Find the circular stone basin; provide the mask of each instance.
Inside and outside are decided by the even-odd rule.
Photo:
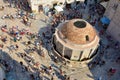
[[[78,28],[85,28],[86,26],[86,22],[84,21],[76,21],[75,23],[74,21],[74,26],[76,26]]]

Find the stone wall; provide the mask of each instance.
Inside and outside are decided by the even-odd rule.
[[[53,4],[57,3],[58,5],[60,2],[65,3],[65,0],[28,0],[29,3],[33,12],[38,12],[38,9],[39,5],[42,5],[43,7],[47,5],[51,6],[52,8]]]
[[[38,6],[41,5],[44,7],[44,6],[49,5],[51,7],[53,7],[53,4],[57,3],[57,4],[61,3],[65,4],[65,2],[70,3],[72,3],[76,0],[28,0],[29,5],[30,5],[33,12],[40,12],[38,10]],[[86,0],[78,0],[76,1],[84,2]]]

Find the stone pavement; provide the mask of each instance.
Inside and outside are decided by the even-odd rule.
[[[8,40],[4,47],[5,48],[1,50],[6,53],[4,54],[2,54],[2,58],[8,60],[10,64],[10,65],[14,67],[14,69],[13,69],[8,73],[6,75],[7,78],[5,79],[9,80],[30,80],[29,74],[32,73],[34,73],[34,71],[32,72],[26,73],[28,72],[21,72],[21,69],[19,65],[19,62],[22,61],[25,66],[29,66],[28,65],[25,60],[17,55],[18,54],[24,52],[24,49],[26,49],[26,46],[23,44],[21,44],[25,41],[26,41],[30,40],[25,36],[23,36],[23,40],[16,42],[18,43],[12,42],[11,42]],[[49,28],[49,25],[44,22],[46,21],[44,21],[46,17],[45,15],[41,13],[42,14],[38,14],[36,17],[36,20],[34,20],[30,19],[32,23],[30,27],[29,26],[25,26],[21,21],[23,20],[21,19],[12,19],[14,20],[6,19],[0,19],[1,25],[0,23],[1,27],[3,25],[7,25],[9,29],[10,28],[13,26],[18,26],[19,29],[25,28],[30,29],[31,32],[36,33],[34,32],[39,32],[39,30],[41,35],[43,33],[46,28],[44,30],[44,27],[48,26]],[[59,67],[60,65],[61,64],[57,64],[52,61],[51,61],[50,57],[49,57],[47,52],[49,52],[44,48],[43,48],[44,50],[45,56],[46,54],[45,58],[42,57],[35,53],[30,55],[35,61],[35,62],[39,62],[40,64],[45,66],[47,67],[52,64],[54,64],[54,65]],[[4,11],[0,11],[0,17],[4,16],[2,15],[11,14],[15,14],[17,10],[18,9],[13,8],[5,7]],[[12,44],[14,45],[17,44],[19,45],[19,50],[15,51],[14,51],[11,53],[10,53],[8,48],[6,48]],[[66,67],[61,68],[66,72],[66,74],[70,73],[69,75],[75,74],[73,73],[71,74],[72,71],[67,69],[66,68]],[[0,30],[1,35],[7,35],[8,38],[10,38],[12,37],[8,35],[8,34],[1,31]],[[48,77],[47,80],[49,80],[48,78],[50,78],[49,74],[44,76]],[[9,4],[4,4],[3,2],[3,6],[7,5]],[[56,68],[57,71],[60,71],[58,70],[60,69]],[[87,73],[89,72],[86,69]],[[32,43],[34,43],[33,40]],[[54,66],[53,67],[54,69]],[[19,79],[18,78],[19,76]]]
[[[0,80],[3,80],[5,77],[5,73],[3,69],[1,68],[1,64],[0,66]]]
[[[101,67],[98,65],[93,68],[94,69],[89,69],[88,66],[80,65],[80,67],[78,68],[74,68],[67,66],[63,66],[62,69],[69,77],[70,75],[70,80],[98,80],[99,77],[102,77],[102,80],[120,80],[120,68],[119,70],[120,65],[115,63],[115,59],[119,56],[120,56],[120,52],[116,50],[111,47],[109,49],[105,50],[104,56],[100,58],[106,61],[105,65],[101,66]],[[17,42],[18,43],[12,42],[11,44],[10,40],[8,40],[4,47],[4,49],[2,51],[6,53],[0,53],[2,54],[1,58],[7,60],[11,66],[12,70],[6,74],[7,78],[5,79],[10,80],[32,80],[29,75],[32,74],[36,75],[37,71],[35,71],[30,68],[32,70],[28,72],[24,72],[21,67],[19,63],[22,61],[24,65],[24,66],[28,66],[28,63],[22,58],[17,55],[18,54],[26,51],[24,50],[28,48],[22,43],[29,40],[28,36],[23,36],[23,38],[22,40]],[[20,28],[18,29],[26,28],[30,30],[30,31],[34,33],[37,32],[41,34],[43,33],[41,32],[45,32],[46,28],[47,30],[49,26],[45,21],[46,16],[44,14],[40,13],[41,14],[37,14],[36,19],[37,20],[30,19],[30,20],[32,23],[30,27],[25,25],[21,22],[23,20],[21,19],[16,19],[12,20],[8,19],[0,19],[0,26],[6,24],[7,24],[8,28],[12,27],[13,26],[17,26]],[[46,47],[43,47],[43,52],[45,53],[45,57],[44,58],[42,57],[38,54],[36,52],[31,54],[27,54],[35,60],[35,62],[39,62],[40,63],[40,67],[44,66],[47,67],[50,65],[53,67],[56,73],[60,80],[61,75],[58,74],[59,70],[59,67],[63,64],[59,63],[56,63],[52,61],[48,54],[50,52],[46,50]],[[15,14],[17,10],[18,9],[13,8],[5,7],[4,11],[0,11],[0,17],[4,15],[5,14]],[[19,50],[15,51],[14,51],[11,53],[10,53],[8,48],[6,48],[12,44],[14,45],[17,44],[19,45]],[[107,74],[108,69],[111,68],[111,67],[117,69],[117,71],[113,76],[109,77]],[[101,37],[102,43],[106,45],[110,43],[109,42],[104,35]],[[50,76],[46,74],[40,74],[40,76],[44,75],[46,79],[46,80],[50,80]],[[0,34],[3,35],[7,35],[8,38],[12,38],[8,34],[0,31]],[[95,27],[98,29],[99,28],[98,32],[100,30],[101,30],[100,26],[98,26],[97,23]],[[0,0],[0,3],[3,3],[2,5],[4,6],[7,5]],[[88,15],[88,9],[86,9],[86,15]],[[34,46],[34,39],[32,42],[33,44],[30,46]],[[38,80],[42,80],[40,79],[35,79]],[[2,42],[0,41],[0,43],[4,43]],[[58,80],[58,77],[57,79],[54,80]],[[46,44],[47,46],[49,45],[47,44]],[[47,25],[47,29],[46,27]],[[86,20],[86,17],[85,18]]]

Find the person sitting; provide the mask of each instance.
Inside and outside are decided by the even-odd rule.
[[[0,44],[0,48],[3,48],[5,46],[2,44]]]
[[[116,71],[116,69],[110,68],[108,72],[109,75],[113,75]]]
[[[0,12],[2,10],[4,10],[4,6],[1,6],[0,8]]]
[[[116,60],[116,63],[120,63],[120,58],[119,56]]]
[[[118,49],[119,47],[119,42],[116,42],[115,44],[115,48]]]
[[[0,29],[4,32],[7,32],[7,29],[3,27]]]
[[[19,47],[16,43],[15,48],[17,51]]]
[[[2,38],[2,40],[5,44],[7,40],[7,35],[6,37]]]
[[[1,27],[3,27],[3,28],[7,29],[7,25],[5,25]]]

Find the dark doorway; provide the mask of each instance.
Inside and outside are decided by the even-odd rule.
[[[78,61],[80,61],[83,53],[83,51],[81,51],[79,57]]]
[[[66,47],[65,46],[64,53],[64,57],[70,60],[72,55],[72,50]]]
[[[97,48],[90,57],[91,58],[96,55],[99,49]]]
[[[66,4],[66,8],[69,9],[71,8],[71,4]]]
[[[86,41],[89,41],[89,36],[87,34],[85,38],[86,38]]]
[[[85,5],[87,5],[87,0],[84,1]]]
[[[91,48],[88,56],[89,59],[91,55],[91,52],[94,50],[92,49]]]
[[[58,3],[55,3],[54,2],[53,7],[58,5],[56,4]]]
[[[80,4],[80,1],[76,1],[76,5]]]

